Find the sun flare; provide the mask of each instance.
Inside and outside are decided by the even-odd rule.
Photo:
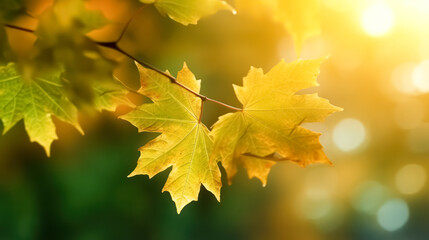
[[[361,23],[364,30],[367,34],[374,37],[378,37],[382,36],[386,34],[390,31],[394,24],[394,14],[390,7],[382,2],[375,2],[364,11],[361,18]]]

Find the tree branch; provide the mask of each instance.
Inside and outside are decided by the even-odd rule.
[[[146,68],[150,69],[168,78],[171,83],[175,84],[194,95],[202,100],[202,106],[201,111],[203,108],[204,101],[209,101],[230,109],[237,111],[242,111],[241,108],[234,107],[214,99],[209,98],[206,96],[196,92],[179,82],[178,82],[176,78],[158,69],[150,64],[140,60],[136,58],[127,52],[122,49],[118,44],[122,39],[128,29],[129,26],[132,21],[147,5],[143,5],[143,6],[139,8],[127,22],[124,27],[119,36],[117,40],[112,42],[102,42],[93,40],[89,38],[94,44],[117,51],[138,63]],[[34,33],[35,30],[28,29],[8,24],[4,24],[5,27],[13,28],[14,29],[19,30],[30,33]],[[135,91],[130,91],[130,89],[126,87],[130,92],[139,93]],[[200,116],[200,121],[202,116]]]

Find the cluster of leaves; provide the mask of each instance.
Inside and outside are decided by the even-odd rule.
[[[321,121],[330,114],[342,110],[315,94],[297,95],[297,91],[318,85],[316,79],[323,59],[309,60],[298,60],[291,63],[281,62],[264,75],[263,70],[252,67],[243,81],[243,86],[234,86],[237,97],[242,104],[242,108],[235,108],[199,94],[200,84],[186,64],[175,79],[169,72],[162,72],[136,59],[118,47],[117,42],[109,43],[96,42],[87,37],[87,33],[108,23],[100,13],[87,10],[82,0],[57,0],[38,18],[38,28],[34,31],[28,31],[37,36],[32,52],[26,59],[12,64],[4,28],[0,29],[0,46],[2,50],[0,57],[0,116],[6,132],[22,119],[31,141],[40,143],[49,155],[51,142],[57,138],[52,116],[69,123],[83,133],[77,119],[78,110],[88,105],[97,110],[114,111],[119,104],[134,106],[133,110],[121,117],[135,126],[141,131],[162,133],[141,148],[137,167],[129,176],[144,174],[152,177],[172,166],[172,169],[163,190],[170,193],[179,213],[186,204],[197,199],[202,184],[220,200],[221,174],[218,163],[224,167],[230,183],[240,165],[246,169],[250,178],[257,176],[265,186],[270,168],[278,161],[288,160],[303,166],[313,163],[330,163],[319,142],[319,134],[301,127],[301,123]],[[248,4],[252,6],[263,6],[275,12],[275,19],[282,21],[295,40],[299,52],[302,41],[318,32],[317,13],[307,10],[315,8],[316,0],[291,1],[275,0],[266,1],[252,0]],[[222,0],[139,0],[144,4],[153,4],[159,12],[184,25],[196,24],[200,18],[221,10],[236,11]],[[116,50],[135,60],[140,73],[141,88],[137,92],[151,99],[153,103],[146,103],[136,107],[126,98],[128,88],[112,75],[115,63],[105,58],[99,49],[100,45]],[[201,121],[205,101],[213,101],[236,111],[220,117],[210,130]],[[14,17],[28,13],[20,1],[5,1],[0,9],[0,19],[7,27]],[[235,0],[239,7],[248,1]]]
[[[51,143],[57,138],[52,120],[53,116],[74,126],[83,134],[83,131],[79,125],[77,117],[78,108],[82,108],[87,104],[98,110],[114,110],[118,104],[131,104],[126,97],[127,92],[113,77],[112,73],[114,64],[101,55],[97,45],[84,35],[90,31],[102,26],[107,22],[100,12],[86,10],[83,1],[75,0],[58,0],[38,17],[38,26],[34,33],[37,38],[31,53],[17,64],[9,62],[5,55],[0,61],[5,64],[0,67],[0,116],[4,125],[4,134],[20,120],[24,120],[25,127],[31,141],[41,144],[49,156]],[[9,16],[2,21],[10,21],[26,12],[24,5],[11,1],[14,11],[2,7],[2,16]],[[4,53],[11,51],[7,46],[7,38],[2,38],[1,43],[6,44]]]

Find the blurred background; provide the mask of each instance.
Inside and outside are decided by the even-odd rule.
[[[322,0],[321,4],[322,14],[322,34],[304,43],[301,59],[331,57],[322,65],[318,88],[309,89],[346,110],[331,116],[323,123],[305,124],[310,129],[322,133],[321,142],[334,166],[316,165],[302,168],[291,163],[280,163],[274,166],[265,187],[256,179],[249,180],[242,168],[230,187],[224,178],[220,204],[203,188],[198,201],[190,204],[178,215],[168,193],[160,193],[169,170],[149,180],[147,176],[126,177],[134,168],[139,155],[137,149],[157,135],[153,134],[139,134],[132,125],[116,118],[129,109],[119,108],[116,113],[103,112],[99,115],[81,115],[80,120],[86,133],[83,137],[69,125],[56,121],[59,140],[53,143],[52,156],[48,159],[40,145],[29,143],[22,122],[0,139],[0,239],[276,239],[429,239],[429,186],[427,177],[429,166],[429,29],[429,0]],[[145,8],[132,22],[120,46],[138,58],[176,74],[185,61],[202,83],[202,93],[238,107],[231,84],[240,84],[251,66],[260,67],[267,71],[282,59],[293,62],[296,58],[293,42],[288,32],[265,12],[238,9],[237,16],[223,11],[201,20],[198,25],[185,27],[162,16],[152,6]],[[139,6],[138,1],[104,0],[90,0],[87,7],[101,10],[111,22],[109,26],[91,33],[91,37],[100,40],[114,40],[129,17]],[[123,56],[115,74],[136,90],[139,86],[137,70],[131,61]],[[203,121],[210,127],[227,109],[208,103]],[[105,50],[113,58],[121,58],[117,53]]]

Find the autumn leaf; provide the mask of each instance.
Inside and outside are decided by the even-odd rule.
[[[16,124],[19,120],[23,119],[26,130],[32,142],[37,142],[43,146],[48,156],[50,155],[50,148],[51,144],[57,137],[55,131],[55,127],[52,121],[52,115],[61,120],[69,123],[75,127],[82,133],[83,132],[77,120],[77,109],[65,96],[59,73],[53,73],[48,76],[40,76],[28,79],[19,73],[14,64],[9,64],[0,68],[0,117],[3,122],[4,128],[3,133],[5,133]]]
[[[298,0],[300,1],[292,0],[235,0],[238,11],[242,11],[249,12],[255,15],[258,15],[262,12],[266,12],[276,21],[284,25],[285,28],[291,35],[295,44],[295,49],[298,56],[299,56],[302,48],[303,42],[312,37],[319,35],[321,31],[320,22],[321,22],[320,9],[320,4],[319,0]]]
[[[95,94],[94,100],[92,105],[96,110],[100,111],[105,110],[114,112],[119,105],[130,106],[134,106],[134,104],[129,100],[127,96],[128,92],[123,86],[118,83],[114,82],[112,78],[112,81],[107,81],[99,83],[95,83],[93,87]],[[120,80],[115,80],[118,81]]]
[[[241,165],[247,170],[248,176],[250,179],[253,178],[257,178],[261,181],[263,186],[265,187],[267,183],[267,178],[272,166],[276,164],[276,160],[268,160],[253,156],[239,155],[237,158]]]
[[[323,148],[319,142],[319,134],[306,129],[299,125],[304,122],[315,122],[322,121],[330,114],[342,110],[330,104],[328,100],[321,98],[316,94],[309,94],[297,95],[297,91],[318,85],[316,79],[319,72],[319,67],[323,59],[317,60],[300,60],[290,63],[281,62],[266,74],[263,73],[262,69],[252,68],[249,73],[244,79],[243,87],[234,86],[237,97],[243,105],[243,110],[235,113],[230,113],[220,117],[213,127],[211,134],[214,140],[212,159],[219,159],[226,170],[230,182],[237,170],[237,166],[241,164],[246,168],[250,177],[254,176],[260,178],[264,185],[268,172],[273,163],[264,158],[269,155],[276,153],[302,166],[314,163],[331,163],[323,152]]]
[[[140,74],[141,88],[139,92],[151,99],[153,103],[141,105],[131,112],[121,117],[134,125],[141,131],[162,133],[159,136],[140,148],[140,156],[137,167],[129,176],[148,175],[150,178],[172,166],[172,169],[163,190],[169,192],[176,205],[178,214],[190,201],[197,200],[201,185],[214,194],[219,201],[221,185],[220,172],[216,162],[209,159],[212,148],[212,140],[209,135],[209,131],[199,120],[201,109],[201,100],[177,85],[170,82],[168,78],[152,70],[147,69],[137,64]],[[199,93],[200,83],[185,64],[183,68],[178,74],[177,81],[185,85],[194,91]]]
[[[235,10],[228,4],[224,1],[218,0],[139,0],[146,4],[154,4],[160,13],[168,15],[171,19],[184,25],[197,24],[199,19],[205,16],[211,15],[215,13],[220,10],[228,10],[235,13]]]
[[[283,23],[287,31],[291,34],[295,44],[295,48],[298,56],[301,51],[303,42],[309,38],[320,34],[321,30],[320,23],[320,11],[319,0],[277,0],[277,7],[275,13],[275,18],[282,23]]]

